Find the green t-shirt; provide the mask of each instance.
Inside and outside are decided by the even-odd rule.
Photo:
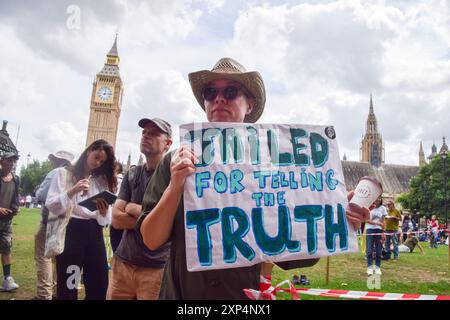
[[[8,182],[4,182],[1,178],[0,181],[0,208],[3,208],[10,209],[14,199],[15,191],[16,188],[14,179]],[[4,220],[13,218],[13,213],[11,213],[7,215],[0,215],[0,219]]]
[[[396,209],[394,209],[388,211],[388,217],[395,217],[399,219],[399,220],[394,219],[385,217],[386,225],[386,231],[398,231],[399,221],[401,221],[402,217],[401,213]]]
[[[259,283],[260,263],[254,266],[235,269],[230,269],[212,270],[196,272],[188,272],[186,263],[184,217],[184,207],[182,198],[177,209],[171,236],[171,247],[169,260],[166,263],[160,290],[160,299],[175,300],[191,300],[196,299],[201,300],[212,299],[210,300],[227,299],[247,299],[242,289],[249,288],[258,289]],[[136,228],[139,230],[143,220],[148,213],[154,208],[161,198],[170,181],[170,163],[172,155],[174,151],[167,153],[158,165],[151,180],[148,184],[145,192],[142,207],[142,213],[137,222]]]
[[[245,288],[259,289],[260,273],[260,264],[248,267],[192,272],[188,272],[186,261],[184,207],[183,197],[178,205],[170,239],[171,243],[170,256],[166,263],[161,286],[159,299],[172,300],[248,300],[243,291]],[[170,164],[172,156],[175,150],[166,154],[156,168],[151,180],[148,184],[144,196],[142,206],[142,213],[136,224],[136,230],[140,230],[142,222],[148,213],[156,206],[170,182]],[[290,261],[276,264],[285,269],[308,267],[317,263],[318,259],[305,259],[307,260]]]

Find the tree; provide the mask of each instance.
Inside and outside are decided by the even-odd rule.
[[[37,160],[34,161],[26,167],[22,165],[20,172],[20,178],[21,180],[19,192],[23,195],[34,195],[35,191],[37,187],[43,180],[48,172],[52,169],[52,165],[50,161],[46,160],[41,163]]]
[[[429,215],[434,214],[445,220],[444,199],[445,193],[444,182],[443,161],[438,155],[429,163],[420,168],[419,174],[410,180],[409,192],[400,195],[396,200],[401,203],[403,207],[413,211],[419,211],[423,214]],[[447,157],[445,166],[447,179],[447,194],[450,194],[449,176],[450,170],[450,159]],[[450,203],[446,205],[450,208]],[[448,196],[447,197],[447,201],[449,201]]]

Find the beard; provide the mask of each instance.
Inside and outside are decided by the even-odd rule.
[[[145,145],[141,144],[140,147],[140,152],[146,156],[150,157],[159,153],[157,149],[152,146],[148,145]]]

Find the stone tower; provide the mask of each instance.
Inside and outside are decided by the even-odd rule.
[[[443,143],[440,149],[439,154],[441,154],[445,152],[448,153],[449,151],[449,149],[445,141],[445,135],[443,138]]]
[[[118,124],[120,116],[123,91],[123,84],[119,72],[119,57],[117,49],[117,34],[114,43],[111,49],[106,56],[106,62],[101,70],[96,76],[93,86],[90,107],[90,113],[87,136],[86,143],[86,147],[94,141],[98,139],[103,139],[109,142],[115,149],[117,134]]]
[[[425,155],[423,150],[422,141],[420,142],[419,159],[419,167],[420,167],[426,164]]]
[[[432,150],[431,154],[428,157],[429,162],[431,162],[437,155],[437,148],[433,140]]]
[[[131,166],[131,153],[129,153],[127,161],[126,170],[126,172],[128,172]]]
[[[372,99],[372,95],[370,95],[370,104],[369,113],[366,125],[366,132],[361,143],[360,152],[360,160],[364,162],[369,162],[372,166],[376,167],[380,167],[384,162],[384,148],[381,135],[382,134],[378,133],[377,122],[374,112],[373,104]]]

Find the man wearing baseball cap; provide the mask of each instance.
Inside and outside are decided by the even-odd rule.
[[[0,251],[3,269],[3,273],[4,277],[0,291],[13,291],[19,287],[11,275],[11,266],[12,260],[11,256],[12,236],[12,219],[19,211],[19,194],[18,190],[20,183],[19,177],[14,174],[13,170],[19,157],[15,152],[5,152],[0,159],[0,163],[1,167],[0,172],[1,179],[0,180]]]
[[[169,254],[170,244],[166,244],[155,250],[148,249],[143,242],[138,231],[134,227],[142,209],[141,205],[146,187],[157,165],[172,145],[172,130],[170,124],[162,119],[156,118],[151,119],[143,118],[137,124],[143,129],[140,144],[140,150],[144,155],[147,162],[143,165],[132,167],[124,176],[117,199],[113,208],[112,226],[116,229],[123,230],[123,235],[111,261],[112,272],[107,293],[107,300],[154,300],[158,298],[164,267]]]
[[[53,262],[51,258],[45,257],[45,247],[46,237],[47,221],[49,213],[45,203],[51,182],[56,173],[55,169],[69,165],[70,165],[74,158],[74,155],[67,151],[61,150],[49,155],[48,158],[52,165],[52,169],[46,176],[36,192],[36,196],[38,200],[42,205],[41,212],[41,221],[37,232],[35,236],[35,260],[37,272],[37,291],[34,299],[39,300],[52,300],[53,292],[56,288],[56,277],[53,277]]]

